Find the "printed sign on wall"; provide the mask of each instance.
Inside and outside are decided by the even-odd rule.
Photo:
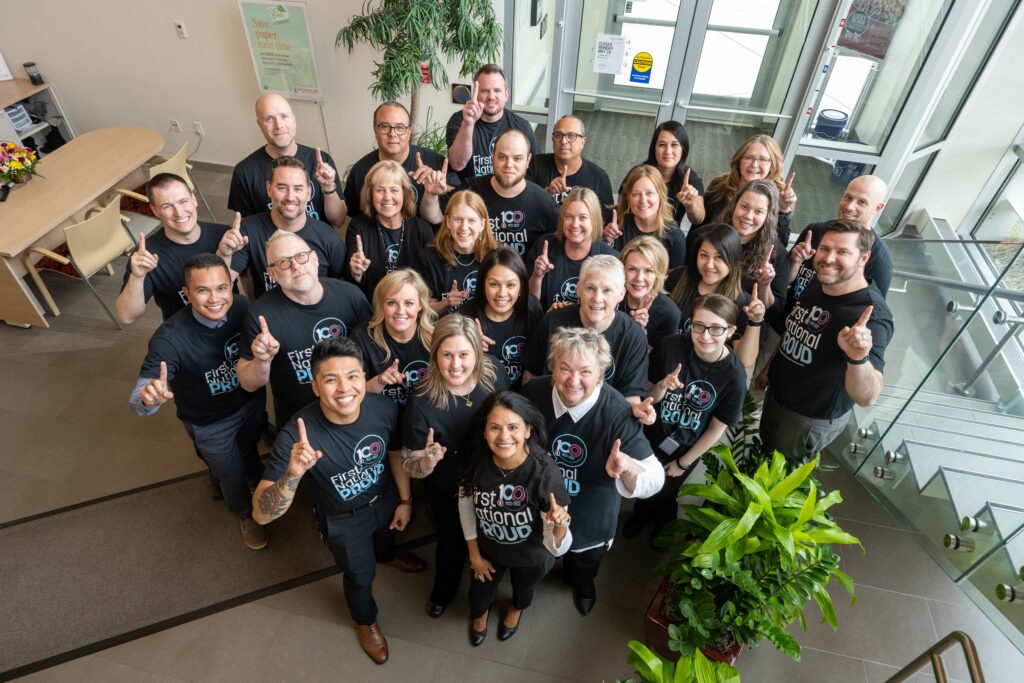
[[[260,89],[264,92],[274,92],[290,97],[317,99],[321,93],[309,26],[306,6],[301,3],[290,2],[276,3],[240,1],[239,5],[245,32]]]

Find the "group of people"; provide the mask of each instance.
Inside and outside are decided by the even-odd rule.
[[[150,179],[149,204],[163,227],[131,254],[116,309],[125,324],[140,318],[152,297],[163,313],[128,403],[137,415],[150,415],[171,399],[220,496],[239,518],[242,540],[253,550],[268,545],[267,525],[288,511],[301,483],[311,497],[323,539],[343,572],[344,593],[362,648],[378,664],[389,656],[371,586],[380,562],[407,572],[425,571],[424,561],[396,546],[415,508],[413,478],[436,528],[433,582],[426,613],[438,619],[458,596],[469,560],[470,642],[483,643],[498,582],[509,573],[514,598],[499,620],[498,639],[513,637],[540,581],[562,557],[562,575],[582,616],[596,604],[595,577],[617,533],[621,498],[638,499],[622,533],[634,537],[653,521],[652,539],[676,515],[677,489],[702,455],[739,421],[748,384],[767,387],[761,427],[763,443],[797,461],[827,446],[846,423],[853,404],[870,405],[882,388],[883,355],[894,325],[884,298],[893,270],[887,249],[872,228],[887,191],[881,179],[867,175],[849,183],[834,218],[810,224],[788,248],[796,195],[774,139],[757,134],[736,151],[728,169],[706,184],[687,163],[690,143],[683,125],[670,121],[656,127],[647,158],[626,174],[615,200],[607,173],[582,155],[588,137],[579,117],[560,118],[551,133],[552,153],[541,154],[529,123],[506,108],[509,93],[503,70],[488,64],[475,75],[472,97],[449,121],[447,157],[410,143],[410,114],[395,101],[377,107],[372,124],[378,147],[353,164],[343,188],[331,155],[297,143],[295,120],[287,100],[271,93],[256,101],[257,121],[267,143],[235,166],[228,203],[236,217],[230,226],[197,221],[197,202],[185,179],[165,173]],[[270,456],[262,463],[257,445],[266,434],[274,434]],[[273,398],[273,425],[268,424],[267,386]]]

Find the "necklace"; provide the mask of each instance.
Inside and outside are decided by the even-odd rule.
[[[499,465],[492,455],[492,461],[501,474],[502,478],[506,478],[510,475],[521,465],[524,460],[517,463],[510,468],[506,469]]]
[[[456,262],[460,265],[464,267],[468,267],[474,264],[476,261],[475,255],[471,254],[468,262],[464,262],[460,259],[460,255],[458,252],[454,252]]]
[[[394,270],[397,266],[398,259],[404,243],[405,221],[403,218],[400,228],[400,234],[397,248],[394,253],[394,259],[390,259],[391,253],[389,246],[389,241],[385,238],[384,228],[378,219],[377,223],[377,228],[381,243],[385,250],[386,258],[386,268],[389,273]],[[390,231],[394,228],[386,228]]]

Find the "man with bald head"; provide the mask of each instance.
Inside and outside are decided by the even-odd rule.
[[[884,208],[887,186],[880,177],[872,175],[864,175],[853,179],[848,185],[839,203],[837,219],[855,222],[864,230],[873,233],[870,255],[864,267],[864,275],[885,297],[891,283],[893,267],[892,257],[885,243],[873,228],[874,223]],[[811,259],[817,248],[824,223],[815,223],[806,227],[790,251],[790,296],[799,299],[809,282],[816,278]]]
[[[610,209],[604,208],[614,203],[610,180],[604,169],[581,156],[587,140],[583,121],[575,116],[566,114],[557,121],[551,136],[553,153],[533,154],[527,173],[528,180],[546,189],[560,207],[571,190],[577,187],[585,187],[593,190],[601,202],[606,222],[610,219]]]
[[[312,193],[306,205],[306,213],[310,217],[340,228],[346,218],[346,204],[341,196],[336,165],[328,152],[296,143],[296,123],[291,106],[285,98],[275,93],[261,95],[255,104],[256,118],[266,143],[236,165],[233,171],[228,200],[229,209],[240,212],[243,217],[268,211],[272,205],[266,191],[266,181],[271,162],[280,156],[291,156],[300,159],[308,171]]]

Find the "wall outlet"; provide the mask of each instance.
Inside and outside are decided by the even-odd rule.
[[[186,26],[183,22],[179,21],[175,21],[174,23],[179,39],[185,39],[189,38],[188,30]]]
[[[176,133],[182,133],[181,125],[179,121],[175,119],[170,119],[170,126],[172,131]]]
[[[205,136],[205,131],[202,123],[198,121],[193,121],[193,128],[195,133],[201,137]]]

